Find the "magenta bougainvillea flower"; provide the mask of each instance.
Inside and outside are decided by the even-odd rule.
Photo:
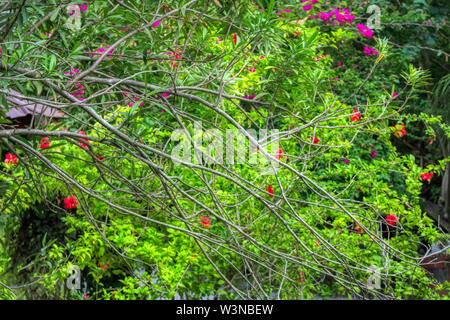
[[[134,104],[136,102],[140,100],[139,98],[134,98],[134,100],[135,102],[131,102],[129,103],[129,107],[132,107]],[[142,106],[144,103],[144,101],[141,101],[139,105],[139,107],[143,107]]]
[[[355,18],[355,16],[351,14],[350,13],[348,9],[339,9],[335,7],[334,8],[334,9],[328,13],[323,12],[319,12],[317,15],[313,16],[310,17],[314,19],[320,18],[323,21],[327,21],[331,19],[334,16],[336,20],[333,21],[333,24],[338,24],[342,26],[347,23],[352,23]],[[316,3],[317,1],[316,2],[312,2],[312,3]]]
[[[41,140],[40,145],[40,149],[44,149],[49,147],[50,146],[50,142],[48,137],[45,137]]]
[[[93,51],[92,55],[95,56],[99,56],[109,49],[110,48],[109,44],[106,48],[106,49],[102,47]],[[107,58],[111,58],[114,51],[114,49],[112,50],[110,50],[107,55]],[[88,52],[88,56],[91,57],[91,52]]]
[[[77,11],[68,13],[70,14],[68,15],[72,15],[75,14],[75,16],[80,16],[80,13],[84,11],[87,11],[88,8],[86,4],[79,5],[73,4],[71,8],[74,9],[79,8],[79,12]]]
[[[348,159],[344,159],[344,163],[347,164],[349,164],[349,160]]]
[[[64,75],[73,75],[79,71],[75,68],[70,72],[65,72]]]
[[[366,45],[363,50],[366,55],[369,56],[372,54],[377,55],[379,55],[379,51],[378,53],[375,49],[367,47]]]
[[[77,208],[78,203],[77,202],[77,198],[74,196],[70,196],[72,197],[66,197],[64,200],[64,205],[65,209],[73,209]]]
[[[18,159],[17,156],[10,153],[9,153],[7,154],[6,154],[4,162],[6,164],[13,163],[17,163]]]
[[[398,220],[396,216],[394,215],[389,215],[387,216],[386,217],[386,222],[391,225],[394,226],[395,226]]]
[[[422,180],[426,181],[431,179],[433,177],[433,173],[425,173],[421,174],[421,176]]]
[[[357,24],[357,27],[363,36],[370,38],[372,38],[373,34],[373,31],[365,26],[366,25],[361,24]]]
[[[373,158],[376,158],[377,156],[377,154],[373,147],[371,149],[372,153],[369,155]]]
[[[397,94],[398,96],[397,92],[393,92],[393,96],[392,96],[394,100],[397,99]]]
[[[155,22],[152,26],[154,27],[158,27],[161,23],[160,19],[159,21]]]

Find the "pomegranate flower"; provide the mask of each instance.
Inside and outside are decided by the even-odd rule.
[[[386,217],[386,222],[391,225],[394,226],[395,226],[398,220],[396,216],[394,215],[389,215],[387,216]]]
[[[5,164],[12,163],[17,163],[18,159],[17,156],[10,153],[9,153],[7,154],[6,154],[4,162]]]
[[[353,109],[353,113],[350,117],[352,122],[353,121],[359,121],[360,117],[361,117],[361,113],[359,112],[357,111],[359,110]]]
[[[359,224],[356,224],[356,227],[354,229],[359,233],[364,233],[364,232],[363,228],[362,230]],[[360,220],[359,222],[361,222]]]
[[[276,153],[277,155],[274,157],[278,160],[280,160],[283,156],[282,157],[283,151],[282,149],[278,149]]]
[[[50,146],[50,142],[48,137],[45,137],[41,140],[40,145],[40,149],[44,149],[49,147]]]
[[[72,197],[66,197],[64,200],[64,205],[65,209],[73,209],[77,208],[77,198],[74,196],[70,196]]]
[[[404,125],[400,124],[394,126],[394,130],[395,134],[399,137],[407,135],[406,134],[406,130]]]
[[[83,148],[88,149],[87,145],[81,142],[79,143]],[[85,132],[80,130],[80,131],[77,132],[78,134],[85,135]],[[89,140],[87,139],[82,138],[80,139],[86,142],[89,142]]]
[[[237,34],[233,34],[233,40],[235,47],[237,44]]]
[[[305,280],[304,273],[302,270],[299,274],[299,282],[303,283]]]
[[[310,136],[310,140],[315,143],[317,143],[321,140],[319,138],[315,138],[312,136]]]
[[[209,227],[210,225],[210,218],[206,218],[202,216],[199,218],[201,218],[201,222],[199,223],[202,223],[205,228]]]
[[[267,188],[267,189],[269,193],[269,197],[272,198],[273,198],[273,195],[274,191],[271,185],[270,184]]]
[[[421,173],[421,177],[423,181],[429,180],[433,177],[433,173],[423,173],[422,175]]]

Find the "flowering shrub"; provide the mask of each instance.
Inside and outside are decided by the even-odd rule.
[[[432,279],[420,267],[419,243],[433,243],[445,238],[420,206],[420,190],[431,173],[441,171],[447,162],[421,168],[414,157],[400,154],[395,145],[416,123],[442,125],[440,118],[405,114],[403,108],[416,98],[429,79],[424,71],[411,66],[398,71],[387,42],[363,25],[353,26],[357,17],[351,9],[335,7],[331,12],[326,3],[312,0],[290,4],[286,1],[264,9],[244,0],[237,16],[234,8],[201,1],[158,8],[158,2],[150,2],[142,12],[118,5],[114,15],[107,14],[111,8],[102,2],[94,2],[84,14],[98,24],[85,23],[79,31],[70,34],[58,19],[45,21],[43,27],[57,30],[50,49],[42,45],[38,31],[6,58],[9,85],[27,78],[24,94],[34,97],[65,112],[68,118],[28,131],[9,131],[0,127],[2,148],[8,148],[25,160],[21,162],[10,152],[4,162],[16,166],[2,176],[10,187],[1,196],[3,230],[19,230],[16,217],[39,202],[46,203],[74,236],[60,241],[44,243],[39,258],[46,267],[33,269],[29,282],[40,286],[47,296],[75,299],[158,299],[189,298],[255,298],[310,299],[337,295],[361,298],[437,298]],[[9,259],[11,248],[0,249],[1,281],[17,283],[20,268]],[[83,293],[63,289],[69,267],[78,265],[90,289]],[[381,269],[383,288],[371,289],[367,285],[372,265]],[[356,38],[364,44],[378,59],[366,59]],[[116,27],[128,25],[130,21],[141,21],[126,33]],[[50,67],[53,49],[59,62]],[[400,77],[386,77],[393,67]],[[13,52],[13,42],[1,48]],[[410,290],[411,278],[419,289]],[[10,35],[20,37],[19,30],[14,29]],[[289,24],[290,18],[305,21]],[[351,45],[354,55],[345,54]],[[218,147],[224,134],[224,148]],[[398,89],[400,96],[388,93]],[[33,141],[25,144],[24,136]],[[101,48],[91,53],[88,48]],[[186,158],[177,155],[186,151]]]

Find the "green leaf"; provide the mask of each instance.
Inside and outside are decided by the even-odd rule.
[[[52,72],[55,68],[57,59],[55,55],[52,54],[50,57],[49,68],[49,72]]]
[[[60,10],[60,8],[58,8],[52,15],[50,18],[50,21],[53,22],[55,21],[56,17],[57,17]]]

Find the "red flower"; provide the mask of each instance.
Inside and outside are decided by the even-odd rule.
[[[210,218],[206,218],[202,216],[199,218],[201,218],[201,222],[205,228],[210,226]]]
[[[429,180],[433,177],[433,173],[423,173],[425,174],[421,174],[421,176],[422,180],[427,181],[425,180]]]
[[[360,119],[361,115],[362,114],[357,111],[359,110],[353,109],[353,115],[349,116],[351,117],[351,121],[358,121]]]
[[[362,233],[364,233],[364,229],[363,231],[360,227],[361,226],[357,224],[355,228],[354,228],[357,232]]]
[[[278,149],[276,153],[277,153],[276,158],[278,160],[280,160],[283,156],[282,157],[283,151],[282,149]]]
[[[396,216],[394,215],[388,215],[386,218],[386,222],[391,225],[394,226],[395,226],[397,221],[398,221]]]
[[[235,47],[237,43],[237,34],[233,34],[233,40]]]
[[[4,162],[5,164],[12,163],[17,163],[18,160],[16,155],[14,155],[9,153],[7,154],[6,154]]]
[[[302,284],[305,280],[304,273],[302,270],[299,274],[299,280]]]
[[[65,209],[73,209],[77,208],[77,198],[74,196],[70,196],[72,197],[67,197],[64,199],[64,203]]]
[[[273,198],[273,194],[274,192],[273,188],[269,185],[267,188],[267,189],[269,193],[270,198]]]
[[[101,161],[105,158],[103,156],[95,156]]]
[[[86,135],[85,132],[80,130],[80,131],[77,132],[77,133],[82,135]],[[86,142],[89,142],[89,140],[87,139],[82,138],[80,139]]]
[[[79,143],[83,148],[88,149],[87,145],[81,142]],[[85,135],[85,132],[80,130],[80,131],[77,132],[78,134]],[[86,142],[89,142],[89,140],[87,139],[82,138],[80,139]]]
[[[320,246],[320,241],[317,241],[316,244],[318,246]]]
[[[315,138],[312,136],[310,136],[310,140],[314,142],[315,143],[317,143],[321,140],[319,138]]]
[[[40,145],[41,143],[40,148],[40,149],[44,149],[49,147],[50,146],[50,142],[48,137],[45,137],[41,140]],[[49,142],[46,142],[47,141]]]
[[[109,267],[109,265],[106,261],[105,265],[102,266],[99,260],[98,265],[99,267],[105,270]]]
[[[401,124],[394,126],[395,134],[399,137],[406,135],[406,133],[405,126]]]

